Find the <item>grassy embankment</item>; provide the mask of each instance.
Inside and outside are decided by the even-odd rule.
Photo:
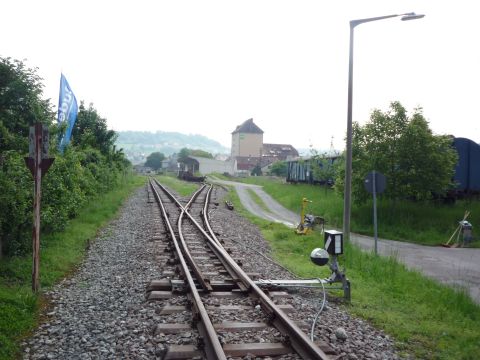
[[[480,229],[480,201],[458,201],[453,205],[446,205],[423,202],[392,201],[379,197],[377,204],[378,222],[378,233],[381,238],[411,242],[426,245],[437,245],[446,243],[458,226],[458,222],[463,218],[465,211],[470,211],[470,215],[467,220],[472,223],[475,237],[475,229]],[[301,184],[294,185],[286,184],[282,180],[274,181],[264,177],[248,177],[240,180],[242,181],[263,186],[265,191],[275,198],[286,207],[300,214],[301,200],[303,196],[313,201],[308,207],[308,213],[323,216],[327,221],[327,226],[341,228],[343,216],[343,199],[331,190],[326,190],[320,187]],[[366,235],[373,235],[373,218],[372,201],[362,205],[353,204],[351,219],[351,228],[353,232]],[[480,241],[475,241],[470,245],[474,247],[480,247]]]
[[[352,303],[345,308],[351,313],[366,319],[395,338],[397,347],[401,352],[411,354],[420,359],[477,359],[480,352],[480,308],[464,293],[439,284],[422,276],[416,272],[408,270],[393,257],[384,258],[360,251],[357,247],[347,244],[340,262],[346,266],[348,276],[352,283]],[[308,258],[312,249],[323,245],[323,238],[317,234],[305,236],[294,235],[293,231],[282,225],[258,219],[243,210],[236,194],[232,191],[228,196],[235,203],[235,208],[259,226],[264,236],[271,244],[277,260],[296,274],[305,278],[326,276],[330,270],[314,266]],[[286,185],[256,178],[253,182],[262,184],[272,196],[294,211],[299,211],[301,198],[305,196],[314,201],[311,208],[311,213],[325,215],[331,224],[340,224],[342,206],[332,192],[325,192],[322,188],[300,185]],[[414,212],[424,219],[427,215],[418,210]],[[353,218],[357,217],[359,209],[354,209]],[[460,205],[460,215],[464,214]],[[256,202],[262,201],[257,197]]]
[[[42,289],[50,287],[72,271],[83,259],[88,242],[95,238],[98,230],[115,217],[124,201],[136,189],[146,183],[146,178],[135,176],[129,178],[119,187],[106,194],[101,195],[94,201],[89,202],[76,218],[71,220],[65,231],[41,237],[40,281]],[[12,359],[18,355],[19,347],[22,337],[26,336],[39,323],[39,309],[45,305],[45,299],[40,295],[34,295],[31,290],[31,256],[0,259],[0,359]]]

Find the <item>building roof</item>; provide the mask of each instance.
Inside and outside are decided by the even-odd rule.
[[[300,156],[298,152],[292,145],[286,144],[265,144],[264,142],[262,152],[262,157],[275,157],[279,159],[284,160],[288,158],[296,157]]]
[[[232,164],[234,163],[230,160],[226,161],[221,160],[213,159],[202,157],[192,156],[188,156],[187,158],[187,162],[189,160],[193,160],[200,164],[200,163],[208,165],[219,164],[224,164],[229,163],[227,164]]]
[[[262,168],[270,164],[276,160],[278,159],[267,158],[251,157],[244,156],[240,156],[235,158],[237,162],[237,169],[240,170],[253,170],[254,167],[258,165]]]
[[[247,120],[240,125],[239,124],[236,128],[232,133],[232,134],[239,133],[247,133],[258,134],[262,134],[264,133],[257,125],[253,123],[253,118]]]

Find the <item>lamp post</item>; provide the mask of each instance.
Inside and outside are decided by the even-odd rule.
[[[350,32],[349,55],[349,66],[348,89],[347,122],[346,156],[345,180],[344,197],[343,231],[344,237],[347,241],[350,240],[350,227],[351,205],[351,191],[352,169],[352,106],[353,84],[353,55],[354,33],[354,27],[363,23],[376,21],[401,16],[402,21],[419,19],[424,17],[425,15],[420,14],[418,15],[411,11],[410,13],[398,14],[369,18],[353,20],[350,21]]]

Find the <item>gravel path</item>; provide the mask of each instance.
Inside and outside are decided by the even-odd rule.
[[[161,272],[161,265],[154,262],[156,241],[150,241],[153,233],[149,224],[151,204],[147,204],[146,189],[140,189],[125,204],[118,218],[101,231],[97,239],[93,241],[85,260],[74,275],[63,281],[48,292],[52,307],[43,314],[44,321],[31,337],[24,342],[24,359],[149,359],[162,358],[165,343],[191,343],[188,333],[167,336],[153,332],[155,325],[166,320],[159,315],[160,304],[145,302],[145,287],[151,279],[158,279]],[[334,358],[345,359],[397,359],[391,338],[362,320],[352,318],[334,303],[328,303],[325,312],[321,314],[315,333],[316,339],[325,342],[335,350]],[[220,237],[239,245],[233,256],[243,257],[244,269],[248,272],[259,272],[263,278],[292,278],[290,274],[262,256],[270,253],[268,244],[262,237],[258,229],[233,211],[226,210],[224,206],[211,208],[210,215],[217,231]],[[297,310],[292,316],[296,319],[311,322],[319,306],[320,293],[297,292],[291,302]],[[218,200],[225,193],[218,188],[215,192]]]
[[[143,359],[153,358],[155,351],[154,344],[149,340],[151,320],[155,310],[144,300],[145,284],[158,273],[159,269],[153,262],[153,242],[149,242],[150,228],[148,224],[149,216],[145,189],[141,189],[125,203],[119,217],[102,230],[89,249],[86,259],[74,276],[63,281],[47,293],[54,307],[46,315],[46,322],[41,325],[32,338],[27,341],[24,355],[24,359],[92,359],[115,358]]]

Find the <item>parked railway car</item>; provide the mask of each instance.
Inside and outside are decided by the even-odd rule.
[[[179,171],[178,178],[185,181],[194,182],[204,182],[206,178],[205,176],[194,176],[191,172],[187,171]]]
[[[322,167],[322,164],[320,160],[309,158],[303,158],[305,159],[293,160],[287,161],[287,172],[286,181],[292,183],[324,184],[326,182],[317,178],[313,170],[312,161],[317,161],[318,166]],[[334,156],[326,158],[331,166],[338,157],[339,156]],[[329,182],[333,183],[333,179],[330,179]]]
[[[470,139],[464,138],[453,138],[453,146],[456,150],[458,154],[458,161],[456,165],[453,180],[456,186],[453,190],[449,192],[448,197],[456,198],[480,194],[480,145]],[[286,181],[292,183],[307,183],[311,184],[322,183],[316,177],[312,169],[311,158],[287,161],[287,174]],[[339,156],[329,158],[330,163],[333,163]]]
[[[469,139],[465,138],[454,138],[453,143],[454,148],[457,150],[458,156],[458,161],[455,170],[454,181],[456,184],[456,190],[458,196],[476,194],[480,193],[480,145]]]

